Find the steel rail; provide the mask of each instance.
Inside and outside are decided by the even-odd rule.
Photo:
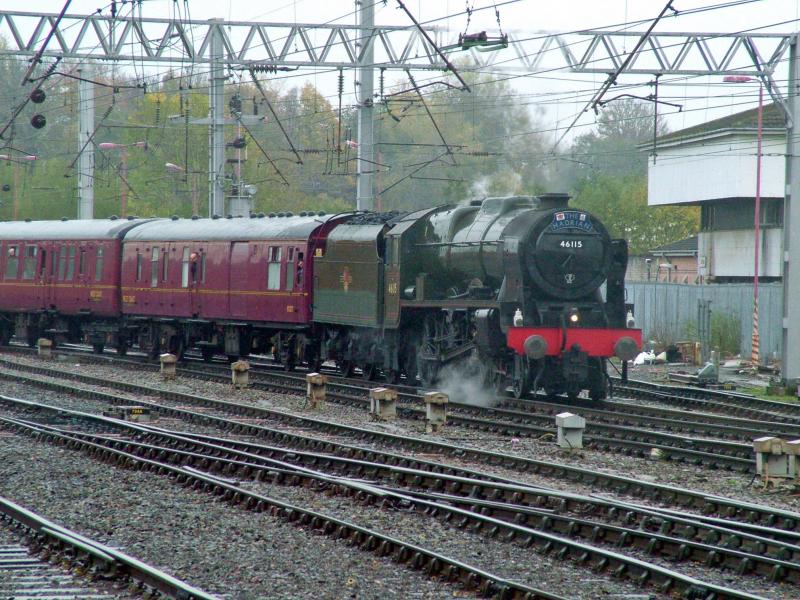
[[[263,495],[234,485],[223,479],[149,458],[143,457],[77,438],[69,434],[60,434],[37,426],[15,421],[13,425],[16,431],[23,431],[34,436],[39,441],[53,441],[74,449],[85,450],[91,457],[114,462],[121,467],[167,475],[180,484],[223,496],[223,500],[261,512],[268,509],[270,514],[300,525],[309,525],[337,539],[345,538],[356,544],[363,550],[372,551],[382,556],[394,554],[393,558],[426,573],[429,577],[442,577],[449,581],[459,580],[465,587],[477,589],[482,593],[500,598],[534,600],[565,600],[561,597],[514,581],[508,580],[476,567],[441,554],[338,518]],[[755,598],[748,594],[731,598]],[[11,420],[0,418],[5,424]]]
[[[714,468],[725,468],[742,472],[752,472],[755,466],[752,458],[752,446],[745,444],[691,438],[656,432],[646,432],[635,428],[593,424],[588,427],[590,432],[604,432],[605,436],[593,435],[586,438],[603,450],[634,452],[645,457],[655,448],[659,449],[666,458]],[[126,382],[118,382],[99,377],[58,371],[47,367],[22,364],[0,359],[0,364],[15,370],[53,377],[63,378],[99,386],[108,387],[146,395],[156,395],[166,399],[179,399],[183,402],[197,402],[197,396]],[[554,427],[543,427],[513,422],[491,421],[468,416],[450,413],[448,419],[450,423],[507,435],[528,436],[538,436],[555,433]],[[363,397],[328,391],[326,398],[364,406],[369,401]],[[251,382],[251,387],[264,390],[285,392],[287,388],[284,383]],[[401,406],[397,408],[401,415],[422,419],[425,411],[420,408]],[[506,411],[519,420],[530,419],[530,415],[517,411]],[[305,383],[301,388],[296,386],[292,391],[305,393]],[[254,408],[247,405],[236,404],[246,411]],[[260,408],[252,415],[257,417]],[[8,376],[0,372],[0,378]],[[332,387],[344,384],[328,384]]]
[[[800,529],[800,515],[771,507],[740,503],[730,499],[667,485],[648,482],[612,474],[589,470],[569,465],[455,445],[437,441],[403,436],[338,424],[270,409],[253,407],[195,396],[193,400],[198,403],[238,414],[250,414],[292,425],[368,440],[428,453],[437,453],[459,459],[478,461],[507,468],[535,472],[547,477],[557,477],[606,487],[671,504],[695,508],[711,514],[724,514],[730,517],[740,516],[748,521],[778,526],[790,530]],[[138,403],[148,406],[162,414],[212,426],[244,435],[257,436],[282,443],[374,460],[377,456],[388,462],[399,459],[395,456],[373,449],[347,445],[273,429],[250,422],[244,423],[207,414],[142,401]],[[99,399],[114,404],[131,404],[130,399],[103,392],[82,389],[51,382],[42,382],[42,387]],[[418,464],[417,459],[407,458],[408,464]]]
[[[759,436],[780,434],[800,436],[800,423],[794,424],[771,421],[762,421],[705,413],[694,413],[680,410],[609,400],[593,401],[578,399],[568,404],[538,396],[534,399],[519,399],[504,397],[500,400],[500,407],[524,410],[538,410],[553,414],[564,411],[573,411],[580,410],[582,416],[593,416],[616,423],[648,425],[655,424],[668,431],[682,431],[715,435],[725,438],[742,439],[752,439]],[[699,420],[686,420],[691,417]]]
[[[611,533],[619,534],[611,541],[624,547],[635,539],[648,539],[647,548],[651,551],[666,548],[668,543],[678,549],[675,558],[688,558],[700,548],[705,548],[711,564],[721,565],[724,560],[738,559],[738,569],[743,573],[753,570],[756,561],[768,564],[772,581],[782,580],[790,573],[800,576],[800,564],[761,557],[738,551],[674,539],[664,535],[649,533],[641,535],[634,529],[606,525],[584,520],[573,520],[573,526],[556,528],[556,521],[560,524],[567,523],[569,519],[539,512],[541,520],[535,529],[524,523],[512,523],[487,515],[366,484],[306,471],[300,472],[294,471],[291,465],[285,465],[290,473],[301,479],[312,479],[332,485],[348,488],[350,492],[362,498],[366,496],[379,500],[406,501],[433,515],[447,514],[444,520],[449,521],[460,518],[456,525],[462,528],[470,524],[470,531],[494,538],[502,535],[502,540],[508,542],[518,540],[525,546],[535,545],[544,552],[555,551],[560,558],[571,558],[581,563],[590,563],[595,570],[609,570],[617,577],[625,576],[641,585],[650,584],[662,592],[677,590],[684,593],[710,595],[719,599],[751,599],[757,597],[748,593],[711,584],[653,564],[550,533],[549,529],[561,530],[572,537],[579,533],[576,525],[580,526],[581,537],[599,538],[598,528],[611,538]],[[154,469],[163,474],[165,468],[175,469],[174,462],[168,463],[80,439],[71,434],[60,434],[16,421],[17,427],[40,433],[42,438],[62,441],[69,447],[95,451],[104,450],[125,461],[130,466],[130,461],[144,461],[148,470]],[[253,495],[252,491],[247,491],[213,475],[202,474],[213,479],[235,493]],[[234,469],[253,469],[255,465],[231,460]],[[264,466],[261,471],[269,477],[276,469]],[[530,518],[537,514],[534,510],[524,512]],[[197,476],[201,474],[193,469],[189,472]],[[240,496],[238,504],[246,500]]]
[[[466,411],[490,413],[499,409],[542,409],[552,414],[554,407],[564,410],[574,410],[577,406],[586,414],[591,414],[613,423],[627,422],[645,426],[655,423],[670,431],[682,431],[743,439],[778,433],[786,435],[800,435],[800,422],[783,422],[754,419],[754,416],[777,416],[771,413],[762,413],[746,410],[745,417],[734,417],[712,413],[696,413],[659,407],[610,401],[587,401],[579,398],[567,404],[561,404],[555,399],[516,399],[509,396],[502,396],[497,407],[478,407],[451,399],[450,404]],[[71,345],[58,347],[60,352],[78,354],[84,358],[102,364],[115,363],[156,371],[160,368],[145,359],[93,354],[90,349]],[[192,367],[179,367],[179,373],[184,376],[208,381],[227,380],[229,373],[226,366],[207,363],[198,358],[186,357],[190,361],[200,363],[206,370],[202,371]],[[275,371],[282,366],[256,363],[251,365],[251,376],[258,375],[296,382],[299,389],[306,384],[300,380],[304,377]],[[328,374],[335,380],[329,382],[329,386],[341,386],[346,390],[367,390],[381,382],[363,381],[353,378],[347,379]],[[420,388],[404,385],[392,385],[398,392],[398,400],[418,399]],[[709,407],[707,403],[696,398],[674,399],[683,405],[701,407]],[[25,346],[11,346],[6,350],[23,353],[33,351]],[[695,394],[696,388],[682,388],[674,386],[664,386],[670,389],[684,390]],[[265,383],[254,379],[252,387],[261,388]],[[729,406],[710,404],[716,408],[727,411]],[[687,416],[701,418],[703,421],[686,421]],[[617,384],[614,389],[626,389]],[[651,397],[638,392],[641,397]],[[651,382],[637,382],[647,385]],[[213,369],[218,373],[208,373]],[[656,393],[656,398],[663,397]]]
[[[3,518],[16,523],[30,531],[45,545],[51,548],[69,547],[77,554],[76,562],[89,562],[96,568],[101,569],[106,576],[114,578],[128,577],[144,585],[148,589],[168,597],[183,600],[217,600],[217,597],[186,583],[136,559],[129,555],[63,527],[23,507],[4,497],[0,497],[0,512]]]
[[[660,398],[664,395],[675,397],[676,401],[688,403],[693,400],[706,401],[698,405],[703,405],[724,408],[735,414],[740,413],[747,417],[750,413],[782,417],[791,420],[800,420],[800,405],[793,403],[770,400],[731,391],[717,390],[687,386],[679,386],[629,379],[627,383],[623,384],[615,382],[615,389],[621,387],[627,391],[634,392],[650,392]]]
[[[490,507],[489,513],[482,509],[480,514],[509,513],[505,520],[531,527],[546,528],[547,522],[530,518],[530,515],[552,514],[554,510],[542,510],[541,505],[552,505],[558,514],[568,512],[585,517],[590,511],[596,516],[640,524],[637,529],[610,525],[582,520],[580,531],[573,533],[568,524],[576,517],[554,516],[562,525],[561,531],[594,540],[601,537],[608,543],[624,544],[635,539],[638,546],[652,553],[659,551],[672,559],[688,558],[714,565],[722,558],[728,567],[734,566],[740,573],[752,571],[776,581],[791,575],[793,581],[800,582],[800,563],[784,564],[800,557],[800,546],[716,525],[709,525],[683,515],[664,515],[658,511],[621,502],[610,501],[551,490],[532,489],[524,485],[485,481],[359,461],[348,461],[349,472],[358,477],[381,477],[401,485],[428,490],[463,491],[467,496],[447,495],[457,500],[458,505]],[[42,428],[108,446],[147,458],[177,458],[190,465],[196,460],[200,460],[204,468],[228,474],[235,473],[259,480],[266,478],[253,473],[291,472],[305,478],[319,478],[320,471],[282,460],[204,443],[194,443],[179,434],[153,431],[155,439],[188,442],[192,449],[157,446],[149,439],[145,442],[126,440],[99,435],[70,432],[49,426],[37,425]],[[724,538],[725,547],[709,544]],[[604,531],[602,537],[594,527]],[[590,531],[591,536],[581,534]]]
[[[666,516],[644,507],[634,507],[630,504],[534,487],[508,480],[484,479],[482,474],[467,472],[455,475],[312,453],[307,453],[241,442],[233,442],[239,449],[229,447],[230,440],[174,432],[155,427],[110,419],[119,427],[142,435],[148,445],[157,442],[171,444],[166,448],[154,449],[157,454],[163,451],[187,452],[208,457],[212,462],[217,460],[258,461],[270,465],[290,465],[294,468],[329,468],[334,465],[340,470],[356,476],[380,477],[411,487],[437,491],[445,489],[453,493],[462,492],[469,495],[470,501],[482,498],[500,499],[499,504],[536,506],[551,505],[560,510],[584,515],[590,512],[617,520],[619,509],[625,509],[625,521],[642,520],[643,526],[656,518],[662,533],[675,531],[695,541],[726,537],[728,544],[736,548],[749,544],[751,553],[779,558],[800,558],[800,546],[731,529],[737,525],[729,523],[727,527],[716,524],[706,524],[681,514]],[[52,426],[38,425],[46,429],[66,433],[103,444],[109,444],[128,452],[134,447],[146,447],[141,443],[95,434],[68,432]],[[86,418],[84,413],[62,409],[58,411],[71,416]],[[305,458],[305,467],[297,464],[300,457]],[[262,456],[265,450],[270,456]]]

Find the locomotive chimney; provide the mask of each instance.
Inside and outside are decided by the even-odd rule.
[[[538,196],[539,202],[539,207],[542,209],[564,209],[568,208],[568,203],[571,197],[566,193],[546,193]]]

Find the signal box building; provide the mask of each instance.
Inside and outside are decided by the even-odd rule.
[[[660,136],[655,145],[642,146],[650,153],[648,172],[648,204],[652,206],[673,205],[699,205],[701,209],[701,230],[697,239],[697,273],[704,281],[722,283],[752,280],[754,273],[754,212],[757,160],[757,109],[752,109]],[[782,238],[786,135],[783,115],[779,107],[769,103],[763,108],[761,202],[760,218],[761,240],[759,272],[761,281],[774,281],[782,276]]]

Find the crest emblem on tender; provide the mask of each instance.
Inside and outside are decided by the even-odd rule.
[[[345,266],[343,270],[342,274],[339,279],[340,279],[343,288],[345,292],[349,291],[349,288],[352,281],[352,276],[351,276],[349,267]]]
[[[575,280],[575,274],[573,273],[568,273],[564,275],[565,281],[568,284],[573,284]]]

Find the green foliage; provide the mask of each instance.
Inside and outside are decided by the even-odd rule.
[[[739,354],[741,350],[742,333],[740,320],[731,314],[712,312],[711,319],[710,345],[712,349],[716,349],[723,353],[734,355]],[[696,320],[686,323],[685,330],[685,334],[689,339],[698,340],[699,333]]]
[[[619,237],[628,239],[630,255],[641,255],[654,248],[672,241],[678,240],[697,232],[699,225],[699,209],[695,207],[668,206],[647,207],[647,186],[646,179],[640,175],[632,174],[622,177],[603,174],[598,174],[580,182],[573,201],[573,205],[593,213],[604,223],[612,237]]]
[[[647,167],[647,153],[641,151],[637,146],[652,139],[654,123],[654,112],[652,103],[631,98],[627,98],[611,102],[602,108],[597,121],[597,131],[581,135],[575,140],[569,153],[575,167],[573,177],[577,179],[593,176],[598,173],[619,177],[631,175],[646,175]],[[666,125],[660,116],[655,124],[658,135],[666,134]]]
[[[384,104],[376,102],[376,189],[382,209],[417,209],[461,200],[473,195],[547,192],[543,166],[529,157],[543,149],[536,136],[515,136],[516,132],[534,129],[531,116],[505,82],[495,83],[490,76],[464,71],[474,90],[470,93],[439,85],[422,89],[435,124],[409,82],[399,86],[409,91]],[[103,65],[94,65],[96,110],[94,197],[96,218],[120,213],[122,194],[127,194],[127,214],[150,216],[206,214],[208,193],[208,126],[189,122],[208,117],[207,80],[170,73],[145,90],[117,71],[111,86],[111,70]],[[242,99],[242,113],[251,118],[255,112],[262,119],[237,132],[236,124],[226,125],[226,143],[241,135],[248,142],[241,154],[241,179],[257,187],[253,209],[259,212],[317,210],[336,212],[354,209],[357,150],[346,141],[357,139],[354,109],[325,97],[310,84],[288,89],[261,84],[278,117],[270,112],[260,90],[250,83],[226,86],[226,117],[231,117],[227,106],[234,93]],[[0,162],[0,185],[9,185],[9,192],[0,192],[0,219],[12,219],[14,195],[19,203],[18,218],[71,218],[77,213],[78,93],[76,80],[54,76],[48,82],[48,98],[39,108],[49,119],[46,128],[36,131],[27,124],[30,108],[18,119],[10,144],[38,157],[36,163],[18,163],[16,185],[13,164]],[[10,59],[1,63],[0,91],[7,102],[0,104],[0,116],[7,117],[23,96],[19,83],[27,64]],[[226,163],[226,188],[230,190],[238,164]],[[126,145],[127,149],[99,149],[102,141]],[[167,171],[166,162],[181,166],[182,172]],[[62,62],[58,71],[69,72],[74,66]],[[449,146],[449,152],[436,130],[437,126]],[[225,158],[233,158],[236,152],[228,148]],[[133,146],[146,140],[147,150]],[[292,152],[287,136],[299,154]]]
[[[731,354],[735,355],[740,353],[741,343],[741,322],[735,316],[725,313],[716,313],[712,312],[711,321],[711,347],[719,350],[723,353]]]

